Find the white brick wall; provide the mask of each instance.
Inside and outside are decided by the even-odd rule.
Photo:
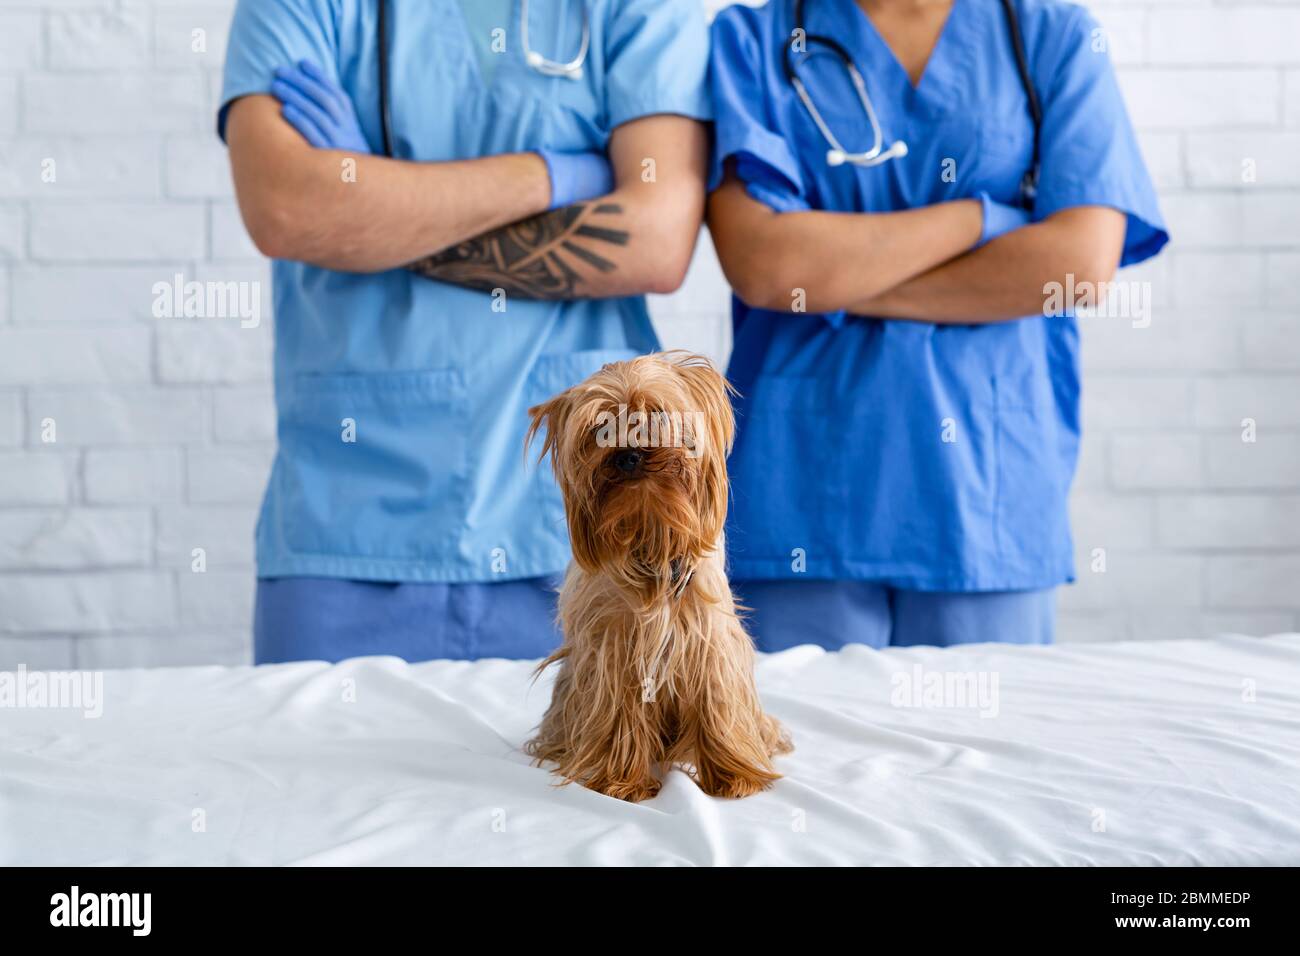
[[[266,282],[266,272],[240,226],[223,150],[211,132],[231,0],[0,0],[0,666],[115,666],[246,660],[252,592],[251,531],[274,436],[269,383],[271,322],[241,330],[236,320],[155,319],[151,286],[173,278]],[[1128,276],[1150,282],[1155,306],[1150,329],[1097,319],[1085,322],[1086,438],[1074,502],[1081,580],[1062,594],[1062,640],[1104,640],[1296,629],[1300,616],[1300,307],[1300,4],[1292,0],[1139,0],[1092,4],[1110,32],[1124,87],[1176,240],[1163,256]],[[653,304],[665,341],[724,358],[729,344],[726,290],[705,235],[685,290]],[[205,549],[208,572],[190,573],[193,548]],[[193,30],[206,30],[207,52],[191,52]],[[1240,440],[1246,418],[1256,422],[1257,442]],[[1097,549],[1105,550],[1105,573],[1090,571]],[[1243,160],[1253,160],[1256,181],[1242,182]],[[42,178],[53,159],[55,182]]]

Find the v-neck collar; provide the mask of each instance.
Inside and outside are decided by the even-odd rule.
[[[931,78],[935,71],[936,61],[949,56],[948,48],[954,41],[951,35],[959,30],[957,23],[967,0],[952,0],[952,6],[917,81],[913,83],[910,75],[900,62],[893,49],[883,37],[867,12],[854,0],[839,0],[849,8],[846,12],[856,19],[858,32],[866,37],[876,54],[887,58],[893,71],[910,93],[918,94],[936,81]]]

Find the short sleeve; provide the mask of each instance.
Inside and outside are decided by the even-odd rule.
[[[218,135],[224,139],[226,114],[230,104],[240,96],[269,93],[274,70],[307,59],[313,60],[328,72],[333,71],[337,60],[337,13],[334,0],[239,0],[233,18],[227,49],[217,123]]]
[[[669,113],[706,121],[713,118],[707,82],[708,61],[708,30],[700,0],[619,0],[612,5],[606,36],[606,108],[611,129],[644,116]]]
[[[1157,253],[1169,239],[1151,179],[1140,151],[1098,23],[1082,7],[1064,7],[1069,22],[1065,29],[1051,32],[1056,51],[1039,62],[1055,65],[1051,72],[1038,71],[1040,87],[1044,92],[1040,179],[1034,210],[1036,220],[1066,208],[1083,205],[1104,205],[1125,212],[1129,221],[1120,265],[1135,264]]]
[[[713,23],[710,73],[715,115],[715,138],[708,187],[711,192],[721,184],[727,163],[733,163],[738,177],[744,182],[751,197],[781,213],[809,209],[798,164],[789,143],[770,123],[770,94],[764,79],[764,65],[767,61],[752,25],[755,21],[752,10],[734,6],[721,13]]]

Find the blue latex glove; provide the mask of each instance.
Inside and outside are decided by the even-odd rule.
[[[362,132],[355,108],[348,94],[333,82],[318,65],[309,60],[302,60],[296,66],[276,69],[270,92],[283,104],[282,115],[313,147],[369,154],[371,149]]]
[[[542,149],[537,151],[546,164],[551,184],[551,198],[549,209],[555,209],[607,195],[613,190],[614,185],[611,167],[604,153],[596,151],[567,152]]]
[[[977,248],[1006,233],[1029,224],[1031,220],[1029,212],[1021,207],[1008,205],[992,200],[985,191],[979,194],[983,215],[983,224],[980,238]]]

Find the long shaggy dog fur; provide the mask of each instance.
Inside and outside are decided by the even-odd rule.
[[[728,493],[725,463],[735,429],[727,383],[704,358],[684,353],[663,353],[606,366],[590,378],[530,411],[529,443],[544,428],[543,456],[549,454],[564,500],[573,555],[558,602],[564,642],[538,669],[559,665],[550,708],[526,750],[539,763],[550,762],[561,777],[614,797],[639,802],[658,793],[663,764],[684,766],[708,795],[740,798],[765,789],[778,777],[771,758],[792,748],[780,724],[762,711],[753,680],[754,648],[740,621],[724,568],[723,533]],[[600,424],[621,413],[639,412],[661,424],[655,442],[647,442],[644,428],[626,443],[611,445]],[[635,470],[618,455],[634,449]]]

